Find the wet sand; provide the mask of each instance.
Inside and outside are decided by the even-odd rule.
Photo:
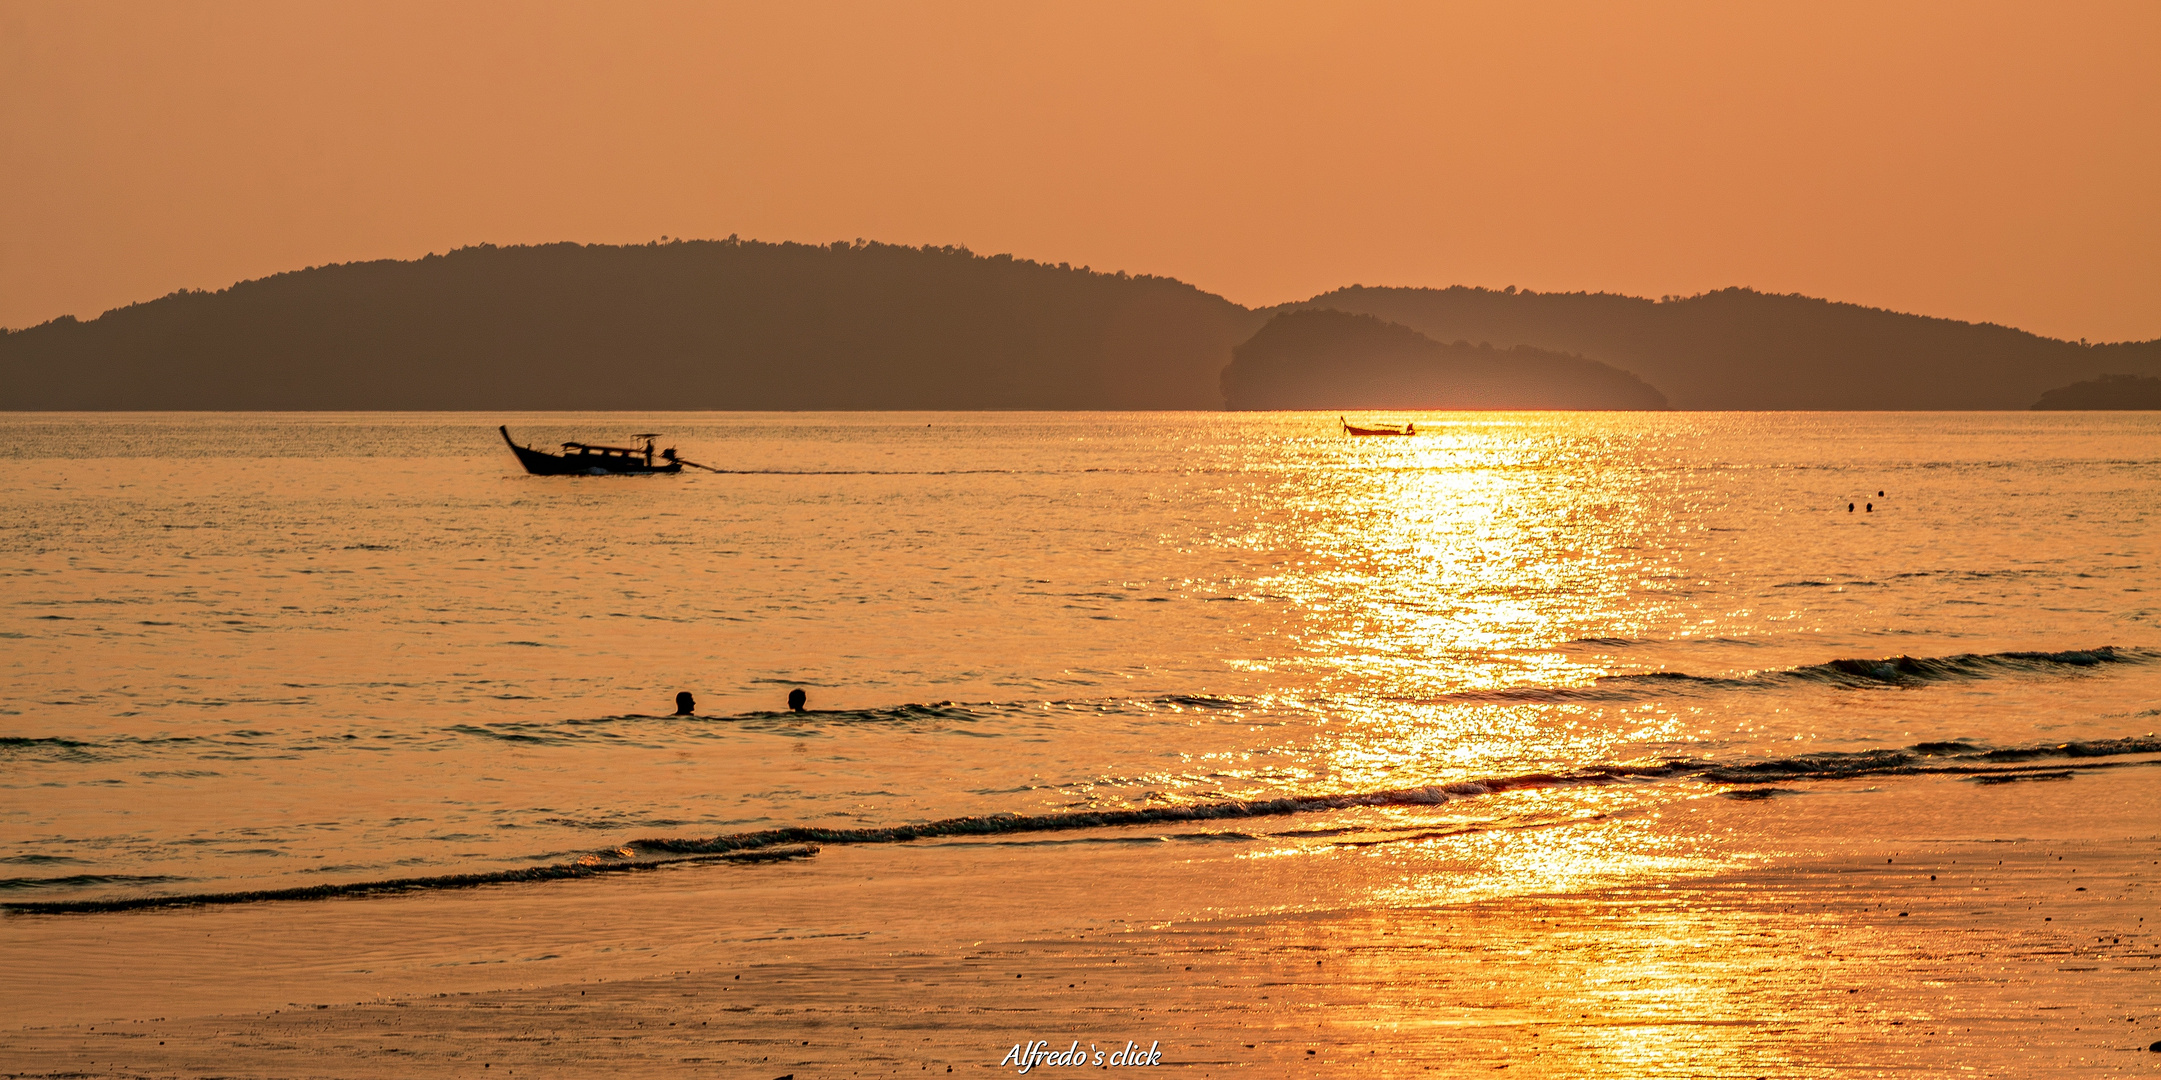
[[[829,848],[802,864],[677,868],[615,880],[482,889],[463,893],[98,916],[10,917],[0,928],[10,992],[0,1071],[29,1076],[858,1076],[1019,1073],[1000,1059],[1028,1040],[1109,1050],[1152,1045],[1179,1075],[1464,1075],[1528,1069],[1541,1075],[1702,1076],[2159,1074],[2161,954],[2151,933],[2161,856],[2153,766],[1986,787],[1946,778],[1808,786],[1789,796],[1737,800],[1706,789],[1566,823],[1369,844],[1350,814],[1320,839],[1162,839],[1109,832],[1048,842]]]

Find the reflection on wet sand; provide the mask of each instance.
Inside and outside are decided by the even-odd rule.
[[[636,879],[434,897],[124,916],[10,920],[5,962],[23,975],[24,1027],[0,1033],[0,1059],[33,1073],[102,1062],[119,1072],[281,1076],[335,1059],[352,1075],[462,1075],[474,1068],[650,1075],[993,1073],[1000,1053],[1018,1041],[1161,1042],[1165,1062],[1197,1075],[1446,1075],[1524,1068],[1545,1076],[1829,1075],[1869,1069],[2038,1076],[2144,1063],[2131,1055],[2151,1039],[2153,839],[2099,837],[2115,809],[2158,811],[2151,766],[1967,793],[1953,777],[1908,781],[1894,789],[1824,781],[1786,799],[1640,798],[1649,792],[1518,792],[1506,827],[1449,827],[1443,816],[1352,810],[1286,834],[1197,843],[1111,831],[1022,842],[964,839],[830,851],[814,864],[659,872]],[[1968,809],[1967,797],[2020,840],[1960,839]],[[43,966],[86,933],[114,947],[85,967]],[[178,990],[216,1017],[189,1020],[165,1008]],[[1793,829],[1791,800],[1806,804],[1815,831]],[[82,1022],[85,998],[123,1020]],[[1907,822],[1898,833],[1853,828],[1880,819]],[[167,943],[160,954],[129,954],[135,939]],[[954,940],[955,911],[979,937]]]

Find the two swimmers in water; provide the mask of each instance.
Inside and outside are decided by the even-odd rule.
[[[696,702],[691,692],[683,691],[677,694],[675,698],[676,709],[673,715],[680,716],[695,715]],[[790,691],[787,699],[788,707],[792,712],[801,713],[806,712],[807,694],[802,688],[795,688]]]

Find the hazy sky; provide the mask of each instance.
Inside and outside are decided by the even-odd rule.
[[[2161,337],[2161,2],[1543,3],[1206,2],[905,4],[124,2],[0,0],[0,326],[18,326],[313,264],[422,254],[480,242],[629,242],[671,236],[965,244],[977,251],[1176,276],[1249,305],[1301,298],[1341,284],[1482,285],[1663,295],[1741,284],[2098,340]]]

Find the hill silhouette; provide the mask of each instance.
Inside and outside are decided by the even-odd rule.
[[[1588,359],[1522,346],[1502,349],[1460,341],[1446,346],[1406,327],[1370,316],[1325,309],[1298,309],[1278,314],[1250,339],[1233,349],[1233,361],[1222,373],[1224,395],[1229,409],[1613,410],[1666,408],[1665,396],[1628,372]]]
[[[0,409],[1212,409],[1221,407],[1216,378],[1232,347],[1266,318],[1174,279],[1106,273],[948,249],[845,242],[824,246],[731,240],[631,246],[475,247],[415,260],[331,265],[247,281],[217,292],[185,292],[111,311],[91,322],[62,319],[0,338]]]
[[[2111,373],[2097,379],[2048,390],[2030,407],[2034,410],[2161,410],[2161,379]]]
[[[1512,349],[1570,355],[1634,373],[1683,409],[2024,409],[2045,391],[2112,372],[2161,376],[2161,341],[2087,346],[2012,330],[1737,288],[1666,302],[1607,294],[1352,287],[1276,308],[1253,311],[1174,279],[1100,272],[948,247],[769,243],[732,239],[624,246],[564,244],[467,248],[436,256],[324,266],[128,305],[84,322],[68,317],[0,335],[0,409],[1220,409],[1232,350],[1283,310],[1322,308],[1375,316],[1441,342],[1485,342],[1564,382],[1585,377],[1580,369]],[[1294,407],[1338,408],[1321,398]]]
[[[1926,317],[1792,295],[1783,297],[1735,287],[1692,297],[1656,300],[1601,293],[1540,293],[1460,287],[1432,289],[1351,286],[1285,308],[1328,308],[1370,315],[1407,326],[1439,341],[1463,339],[1576,353],[1632,372],[1664,391],[1675,408],[1764,410],[2025,409],[2045,390],[2111,370],[2161,375],[2161,341],[2098,345],[2053,340],[2006,327]]]

